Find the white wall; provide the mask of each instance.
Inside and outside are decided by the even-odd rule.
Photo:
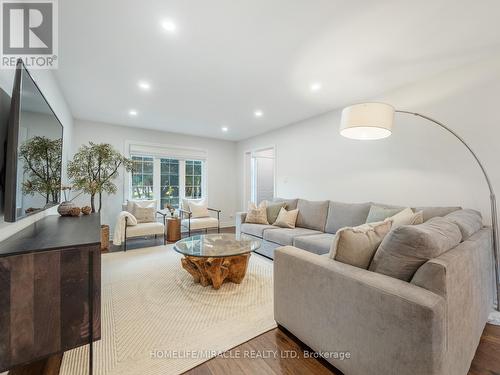
[[[62,181],[66,181],[65,166],[71,151],[71,147],[73,128],[73,119],[71,111],[57,82],[52,72],[48,70],[32,70],[30,73],[61,122],[64,128],[63,147],[63,166]],[[3,222],[3,216],[0,217],[0,241],[10,236],[47,215],[56,213],[55,209],[51,209],[22,219],[15,223],[7,223]],[[0,70],[0,87],[10,95],[12,91],[15,70]]]
[[[223,225],[234,225],[234,215],[237,204],[237,188],[236,183],[237,179],[236,150],[236,143],[234,142],[164,132],[79,120],[75,120],[73,148],[73,153],[82,145],[92,141],[96,143],[109,143],[122,153],[126,155],[126,142],[148,142],[156,144],[173,145],[179,147],[194,148],[206,150],[207,154],[206,168],[207,172],[207,186],[209,206],[223,210],[221,220]],[[125,179],[122,169],[116,183],[118,190],[116,195],[104,196],[101,217],[102,222],[114,226],[116,217],[120,210],[122,202],[128,198],[124,196]],[[81,205],[90,203],[89,197],[81,197],[74,201]]]
[[[301,197],[315,200],[330,199],[348,202],[375,201],[404,205],[460,205],[481,210],[489,221],[489,193],[479,168],[463,146],[449,134],[422,119],[402,114],[396,114],[396,126],[392,136],[384,140],[363,142],[346,139],[338,134],[341,110],[336,110],[238,143],[238,164],[244,166],[244,153],[249,150],[276,145],[276,155],[277,195],[285,197]],[[449,72],[387,94],[374,99],[394,104],[398,108],[420,112],[436,118],[447,124],[464,137],[484,162],[498,194],[500,191],[500,115],[498,110],[500,87],[500,57]],[[244,179],[243,170],[239,174],[239,208],[244,207]]]

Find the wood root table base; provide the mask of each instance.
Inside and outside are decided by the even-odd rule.
[[[237,284],[241,283],[245,276],[248,265],[248,263],[251,253],[235,256],[219,258],[210,258],[187,256],[181,259],[182,267],[193,276],[194,281],[201,284],[203,287],[210,285],[215,289],[219,289],[224,282],[232,282]]]

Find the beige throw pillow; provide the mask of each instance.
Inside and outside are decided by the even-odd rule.
[[[137,223],[141,223],[154,222],[155,220],[155,214],[156,210],[155,207],[143,207],[139,204],[135,203],[132,206],[132,215],[136,218],[137,222]]]
[[[190,200],[188,201],[189,209],[192,215],[190,216],[193,218],[198,218],[209,217],[208,204],[205,198],[201,200]]]
[[[392,224],[391,220],[387,220],[382,222],[364,224],[356,227],[348,227],[340,229],[336,234],[330,250],[330,258],[346,264],[365,269],[368,269],[371,261],[379,246],[386,235],[390,232]]]
[[[267,219],[267,208],[266,201],[264,201],[260,203],[258,207],[253,203],[249,203],[249,206],[245,220],[245,223],[260,224],[270,225]]]
[[[276,220],[273,225],[278,226],[284,228],[295,228],[295,226],[299,210],[298,209],[287,211],[283,206],[280,210],[280,211]]]
[[[395,229],[403,225],[417,225],[423,223],[423,211],[416,212],[415,214],[411,208],[405,208],[405,209],[394,215],[384,220],[392,220],[393,224],[391,229]]]

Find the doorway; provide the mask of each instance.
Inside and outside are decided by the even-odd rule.
[[[275,195],[275,150],[273,146],[268,148],[251,151],[245,154],[246,174],[246,184],[245,194],[246,202],[253,202],[258,204],[264,200],[272,200]]]

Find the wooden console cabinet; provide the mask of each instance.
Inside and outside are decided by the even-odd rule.
[[[18,366],[27,364],[89,343],[91,339],[96,340],[100,338],[101,274],[100,241],[100,219],[98,215],[75,217],[49,216],[26,228],[4,241],[0,243],[0,373]],[[89,330],[92,323],[93,330]]]

